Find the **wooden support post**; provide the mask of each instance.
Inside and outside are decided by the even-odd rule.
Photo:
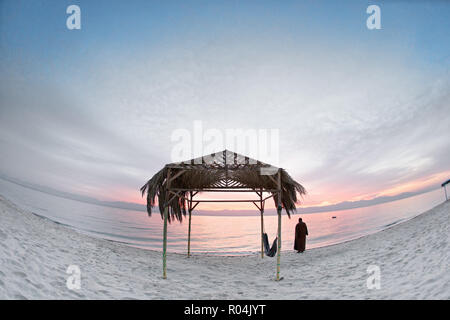
[[[260,211],[261,219],[261,258],[264,258],[264,251],[263,234],[263,228],[264,230],[263,224],[264,226],[263,219],[263,210]]]
[[[189,192],[190,196],[190,197],[188,205],[189,220],[188,233],[188,251],[187,255],[189,259],[190,256],[190,251],[191,233],[191,214],[193,209],[193,205],[192,199],[193,201],[193,192],[191,191]]]
[[[167,230],[168,210],[168,205],[166,204],[164,208],[164,220],[163,239],[163,279],[165,279],[167,278],[166,269],[166,261],[167,241]]]
[[[189,220],[188,237],[188,259],[190,256],[190,250],[191,234],[191,210],[189,210]]]
[[[264,246],[263,239],[264,225],[263,216],[264,208],[262,198],[262,189],[261,187],[260,194],[260,206],[261,224],[261,257],[263,260],[264,256]]]
[[[280,274],[281,254],[281,213],[282,209],[281,194],[281,173],[279,168],[278,173],[277,181],[278,195],[277,200],[278,225],[278,229],[277,256],[277,269],[276,280],[279,281],[280,279]]]
[[[169,206],[168,199],[169,194],[168,190],[170,185],[170,168],[168,171],[167,179],[168,183],[167,184],[166,198],[166,202],[164,206],[164,217],[163,238],[163,279],[167,278],[166,270],[166,266],[167,246],[167,231],[168,211]]]

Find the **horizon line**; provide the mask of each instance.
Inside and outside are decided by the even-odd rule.
[[[107,201],[78,194],[69,192],[61,191],[55,189],[47,186],[35,184],[11,177],[4,174],[0,173],[0,179],[20,186],[29,189],[65,199],[101,206],[133,211],[146,212],[146,205],[141,203],[120,201]],[[425,188],[417,191],[400,193],[392,196],[383,196],[375,197],[371,199],[351,201],[348,200],[329,205],[320,206],[296,207],[297,214],[312,214],[326,212],[332,212],[369,207],[381,204],[400,200],[412,197],[439,189],[440,185],[438,186]],[[248,216],[253,215],[254,211],[249,209],[239,210],[234,209],[204,210],[196,210],[197,215],[208,216]],[[276,215],[275,208],[271,208],[265,211],[266,215]]]

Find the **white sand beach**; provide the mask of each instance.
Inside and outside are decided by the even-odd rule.
[[[332,246],[309,250],[302,254],[283,252],[281,270],[284,279],[279,282],[274,281],[276,260],[268,257],[261,259],[257,253],[251,256],[225,257],[198,254],[189,258],[179,254],[168,254],[168,280],[161,279],[162,260],[160,252],[138,249],[121,244],[89,237],[66,227],[22,210],[4,198],[0,196],[0,299],[323,299],[450,299],[450,249],[449,245],[450,229],[450,200],[410,220],[380,232],[355,240]],[[68,265],[78,265],[81,271],[81,290],[69,290],[66,285]],[[368,265],[379,265],[381,273],[381,288],[369,290],[366,285]]]

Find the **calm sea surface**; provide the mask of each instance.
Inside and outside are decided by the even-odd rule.
[[[0,194],[20,207],[91,236],[121,242],[131,246],[154,250],[162,250],[162,220],[158,212],[149,218],[145,212],[112,208],[67,199],[34,190],[0,179]],[[435,206],[444,200],[444,192],[440,189],[409,198],[364,208],[309,214],[302,214],[303,220],[307,223],[310,235],[307,239],[307,249],[339,243],[379,231],[393,225],[409,219]],[[230,217],[224,216],[197,216],[193,214],[192,221],[191,252],[207,252],[211,254],[232,255],[243,254],[260,250],[260,221],[259,212],[255,210],[255,216]],[[187,220],[182,223],[175,222],[168,226],[168,249],[172,252],[187,252]],[[294,215],[289,218],[283,213],[282,230],[282,250],[292,250],[295,225],[299,215]],[[269,236],[269,242],[274,240],[277,230],[277,216],[265,216],[265,229]]]

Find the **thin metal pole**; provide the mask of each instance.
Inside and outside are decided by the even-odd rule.
[[[164,222],[163,241],[163,279],[165,279],[167,278],[166,269],[166,260],[167,242],[167,229],[168,211],[168,207],[169,206],[165,205],[164,212]]]
[[[163,279],[167,278],[166,270],[167,242],[167,228],[168,212],[168,208],[169,204],[167,198],[169,194],[168,190],[170,186],[170,169],[168,170],[167,181],[166,202],[164,206],[164,219],[163,240]]]
[[[278,220],[278,240],[277,261],[277,269],[276,280],[279,281],[280,279],[280,274],[281,254],[281,212],[282,208],[281,203],[281,175],[280,170],[279,168],[277,180],[278,190],[278,202],[277,206]]]
[[[191,235],[191,210],[189,210],[189,220],[188,237],[188,257],[190,257],[190,251]]]
[[[263,211],[262,209],[260,213],[261,215],[261,258],[264,258],[264,252],[263,235]]]
[[[260,189],[260,206],[261,224],[261,257],[263,260],[264,256],[264,249],[263,238],[264,226],[263,215],[264,209],[262,199],[262,189]]]
[[[189,218],[188,235],[188,251],[187,255],[189,259],[190,256],[190,248],[191,230],[191,215],[193,208],[192,203],[193,197],[193,193],[191,190],[189,193],[190,199],[188,199],[188,206]]]
[[[448,200],[447,194],[446,185],[444,185],[444,189],[445,193],[446,201]]]

